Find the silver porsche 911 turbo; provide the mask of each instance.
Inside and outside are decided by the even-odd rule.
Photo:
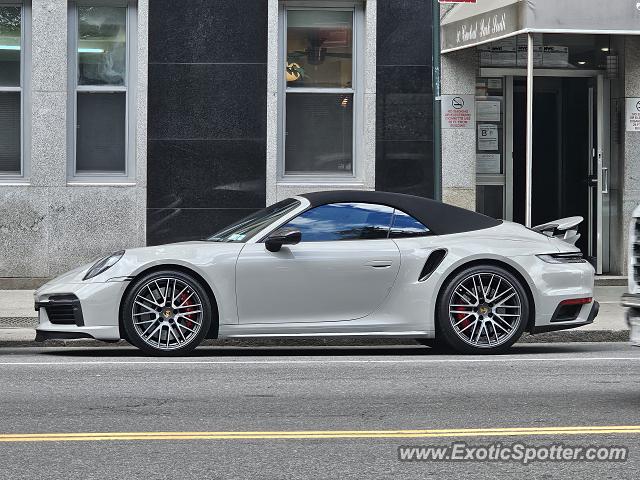
[[[577,236],[573,219],[552,222],[534,230],[424,198],[381,192],[337,191],[313,193],[285,199],[233,224],[205,240],[118,251],[88,265],[82,266],[43,285],[34,295],[39,314],[37,340],[87,338],[109,341],[124,339],[148,353],[159,355],[178,355],[191,351],[206,338],[285,337],[411,337],[428,344],[438,343],[465,353],[495,353],[505,351],[526,331],[533,333],[572,328],[593,322],[599,307],[593,299],[594,270],[570,241]]]

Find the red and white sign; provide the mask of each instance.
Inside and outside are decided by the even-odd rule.
[[[475,95],[441,95],[442,129],[475,129]]]

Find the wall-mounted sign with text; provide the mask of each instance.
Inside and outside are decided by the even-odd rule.
[[[626,98],[626,112],[625,116],[626,120],[626,132],[640,132],[640,98]]]
[[[442,125],[442,129],[474,129],[475,121],[475,95],[441,95]]]
[[[520,3],[515,3],[502,8],[496,9],[489,12],[458,21],[449,23],[443,23],[442,28],[442,35],[441,39],[443,52],[452,49],[470,46],[478,44],[509,35],[520,30]]]

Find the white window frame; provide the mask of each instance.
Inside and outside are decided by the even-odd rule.
[[[0,92],[20,92],[21,96],[20,130],[21,134],[20,144],[21,148],[20,163],[20,170],[19,174],[11,173],[4,173],[0,170],[0,184],[23,183],[27,183],[30,176],[31,128],[30,114],[31,108],[31,87],[30,63],[31,57],[31,0],[0,0],[0,6],[21,6],[21,37],[20,60],[20,85],[17,87],[6,87],[0,86]]]
[[[364,3],[359,1],[286,1],[280,3],[279,16],[279,24],[278,109],[278,150],[277,181],[281,184],[320,183],[341,184],[339,183],[351,184],[364,181],[362,154],[364,139],[364,34],[365,30]],[[333,172],[323,173],[285,173],[286,111],[286,97],[287,93],[348,94],[353,94],[352,161],[352,171],[344,173]],[[352,88],[330,88],[296,87],[288,88],[285,73],[287,62],[287,14],[288,10],[322,10],[345,11],[353,12],[353,43]]]
[[[131,184],[136,182],[136,93],[135,89],[137,74],[137,0],[79,0],[69,2],[68,13],[68,80],[67,179],[69,184]],[[78,173],[76,168],[77,126],[77,94],[82,93],[108,93],[125,92],[125,169],[124,173],[106,172],[86,172]],[[78,8],[87,6],[127,7],[126,22],[126,71],[123,86],[112,85],[102,86],[78,85],[78,64],[79,58],[77,50],[78,40]]]

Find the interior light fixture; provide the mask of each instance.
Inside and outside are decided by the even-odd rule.
[[[99,48],[78,48],[78,52],[81,53],[104,53],[104,50]]]
[[[18,51],[22,48],[18,45],[0,45],[0,50],[7,50]]]
[[[610,48],[609,50],[609,47],[602,47],[601,50],[603,52],[609,52]]]
[[[584,61],[578,61],[577,63],[580,65],[584,65],[588,62]]]

